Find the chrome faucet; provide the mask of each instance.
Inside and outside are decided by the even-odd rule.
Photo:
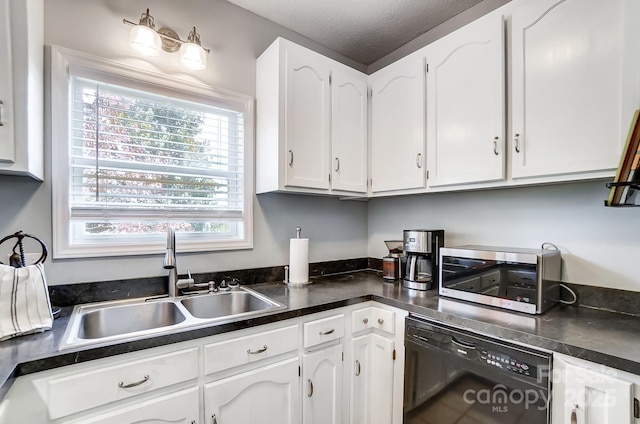
[[[177,293],[177,288],[178,276],[176,259],[175,248],[175,231],[172,227],[168,227],[167,234],[167,243],[165,256],[163,265],[164,269],[169,269],[168,282],[168,293],[169,297],[175,297]]]
[[[192,277],[190,271],[188,271],[188,278],[184,279],[179,279],[178,277],[176,256],[175,247],[175,230],[170,226],[167,231],[167,244],[163,267],[169,270],[168,281],[168,297],[175,297],[180,294],[180,290],[199,289],[204,288],[204,291],[211,293],[217,291],[216,283],[212,281],[205,283],[196,283]]]

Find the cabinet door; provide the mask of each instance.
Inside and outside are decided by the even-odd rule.
[[[245,424],[264,423],[295,424],[300,421],[300,402],[299,367],[297,357],[217,381],[205,385],[205,422],[219,424]]]
[[[365,193],[367,189],[367,127],[368,123],[367,106],[367,82],[366,75],[346,69],[335,67],[332,73],[331,92],[332,111],[331,116],[331,157],[333,162],[331,166],[332,184],[332,189]]]
[[[424,74],[424,58],[413,55],[384,68],[371,76],[372,95],[371,100],[371,182],[372,192],[377,192],[406,189],[421,188],[425,186],[424,155],[425,133],[424,97],[425,93]]]
[[[330,97],[330,70],[328,60],[316,53],[290,45],[285,49],[285,97],[285,185],[290,186],[324,189],[329,189]]]
[[[505,176],[504,130],[505,126],[504,38],[503,19],[501,14],[493,13],[477,20],[429,46],[426,51],[429,65],[427,76],[427,160],[429,173],[428,186],[434,186],[502,180]]]
[[[352,339],[353,360],[351,378],[351,408],[350,423],[355,424],[387,424],[392,422],[394,377],[394,361],[393,357],[394,341],[374,333]]]
[[[11,48],[11,26],[9,0],[0,0],[0,162],[13,162],[15,158],[14,146],[12,106],[13,104],[13,88]]]
[[[393,341],[377,334],[371,334],[371,353],[370,366],[367,372],[370,373],[370,418],[366,424],[384,424],[392,422],[394,377],[394,361],[393,357],[394,345]]]
[[[342,345],[336,345],[311,353],[303,354],[303,383],[304,387],[303,394],[303,424],[340,424],[342,414]]]
[[[369,334],[352,339],[351,344],[352,348],[351,381],[351,397],[350,424],[364,424],[369,422],[370,416],[370,383],[371,373],[367,371],[371,369],[370,363],[371,341],[371,334]]]
[[[162,424],[166,423],[185,424],[191,424],[197,422],[200,414],[199,409],[199,392],[198,387],[191,387],[171,394],[150,399],[131,406],[121,407],[111,411],[97,415],[83,418],[78,421],[67,421],[68,424],[78,423],[89,424]]]
[[[575,422],[587,424],[628,424],[632,422],[632,383],[616,376],[616,370],[594,364],[592,369],[574,364],[554,354],[554,371],[552,413],[552,419],[554,423],[563,424],[571,424]]]
[[[513,107],[512,170],[513,178],[566,174],[616,169],[634,110],[638,108],[640,96],[640,50],[637,46],[640,27],[638,23],[640,3],[634,0],[541,0],[533,2],[520,1],[512,16],[513,41],[512,48],[512,103]]]

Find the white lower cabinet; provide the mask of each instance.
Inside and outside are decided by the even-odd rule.
[[[343,398],[342,385],[342,356],[343,352],[342,345],[338,344],[315,352],[303,354],[302,365],[303,371],[302,375],[304,388],[303,395],[303,424],[338,424],[342,422],[342,402]]]
[[[18,377],[5,397],[0,400],[0,424],[152,424],[167,423],[190,424],[243,424],[266,423],[289,424],[402,423],[403,363],[404,311],[373,302],[368,302],[218,335],[81,363]],[[356,362],[360,366],[358,376],[352,376]]]
[[[552,399],[552,423],[557,424],[626,424],[639,423],[640,419],[634,417],[634,405],[638,403],[634,398],[634,393],[640,389],[640,377],[629,373],[601,365],[559,354],[554,354],[553,388]]]
[[[299,392],[299,362],[297,357],[283,361],[206,384],[204,390],[204,397],[205,423],[218,424],[267,423],[294,424],[299,422],[300,401]]]
[[[384,424],[392,422],[392,405],[394,381],[394,341],[377,334],[368,334],[351,340],[353,354],[351,378],[351,404],[350,423],[373,424],[377,423]]]
[[[349,343],[348,356],[348,381],[350,403],[348,418],[344,421],[353,424],[402,424],[402,409],[404,369],[404,318],[408,312],[392,308],[385,308],[374,306],[354,310],[351,317],[352,336]]]

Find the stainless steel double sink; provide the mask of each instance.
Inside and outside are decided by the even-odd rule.
[[[286,308],[286,306],[248,288],[242,286],[228,291],[171,298],[147,299],[139,299],[94,303],[76,306],[73,311],[62,341],[60,349],[67,349],[85,345],[101,344],[109,342],[128,340],[190,328],[206,326],[231,320],[249,317]]]

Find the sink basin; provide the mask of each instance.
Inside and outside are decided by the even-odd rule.
[[[108,342],[131,340],[185,329],[198,328],[286,308],[286,306],[276,302],[261,294],[245,287],[239,287],[226,292],[193,295],[175,298],[145,299],[144,298],[79,305],[74,308],[61,343],[61,350],[86,345],[104,344]]]
[[[254,292],[244,291],[229,291],[206,295],[187,298],[180,300],[185,309],[196,318],[209,319],[232,316],[266,310],[280,305]]]
[[[179,309],[175,303],[169,302],[151,302],[120,306],[107,307],[84,313],[81,318],[77,334],[80,339],[94,339],[108,337],[175,325],[185,321],[186,317]]]

